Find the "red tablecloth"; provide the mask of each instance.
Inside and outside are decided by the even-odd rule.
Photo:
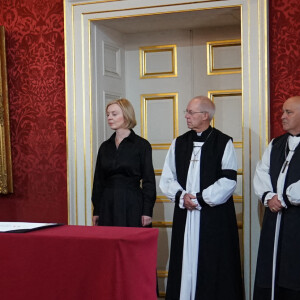
[[[7,300],[14,300],[18,299],[27,300],[54,300],[90,300],[94,299],[109,300],[151,300],[156,299],[156,263],[158,230],[145,228],[101,227],[75,226],[61,226],[24,233],[0,233],[0,299]]]

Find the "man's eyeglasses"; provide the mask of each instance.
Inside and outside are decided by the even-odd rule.
[[[192,116],[197,113],[208,113],[205,111],[196,111],[196,112],[189,110],[184,110],[184,114],[187,114]]]

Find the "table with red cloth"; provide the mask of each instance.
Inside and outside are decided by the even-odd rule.
[[[91,300],[95,299],[108,300],[150,300],[157,299],[156,292],[156,266],[158,229],[146,228],[102,227],[78,226],[59,226],[23,233],[0,233],[0,299],[9,300],[26,299],[55,300]]]

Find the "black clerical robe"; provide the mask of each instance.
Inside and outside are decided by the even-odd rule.
[[[292,184],[300,180],[300,143],[296,148],[288,167],[284,185],[283,198],[287,208],[282,209],[281,221],[276,264],[276,285],[285,288],[293,290],[300,291],[300,207],[291,204],[286,194],[287,188]],[[255,291],[257,287],[267,289],[271,289],[272,285],[272,275],[273,257],[275,230],[277,217],[277,213],[272,212],[266,207],[263,221],[258,255],[255,284]],[[287,154],[287,144],[288,134],[285,134],[272,141],[272,146],[270,158],[270,165],[269,174],[271,181],[273,188],[271,191],[265,191],[262,200],[264,202],[265,196],[270,192],[277,193],[277,180]]]
[[[195,299],[208,300],[242,300],[242,291],[241,268],[239,246],[238,231],[234,206],[232,196],[223,204],[212,207],[205,203],[202,197],[202,191],[222,177],[226,177],[236,181],[236,170],[222,170],[221,164],[225,148],[230,138],[218,130],[210,128],[202,133],[201,138],[204,143],[201,154],[200,173],[200,190],[197,194],[197,200],[202,207],[201,211],[200,226],[200,235],[197,282]],[[168,279],[166,300],[178,300],[180,296],[184,235],[187,210],[179,207],[178,203],[181,192],[179,191],[176,196],[176,201],[174,211],[171,247],[169,272]],[[175,157],[177,180],[184,190],[186,182],[191,156],[193,149],[193,142],[197,137],[196,131],[190,131],[176,139]],[[206,139],[211,132],[211,134],[207,140]]]

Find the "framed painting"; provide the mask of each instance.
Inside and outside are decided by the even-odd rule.
[[[12,170],[11,151],[10,136],[9,113],[8,95],[7,78],[6,63],[5,40],[5,33],[4,26],[0,26],[0,194],[7,194],[13,192]]]

